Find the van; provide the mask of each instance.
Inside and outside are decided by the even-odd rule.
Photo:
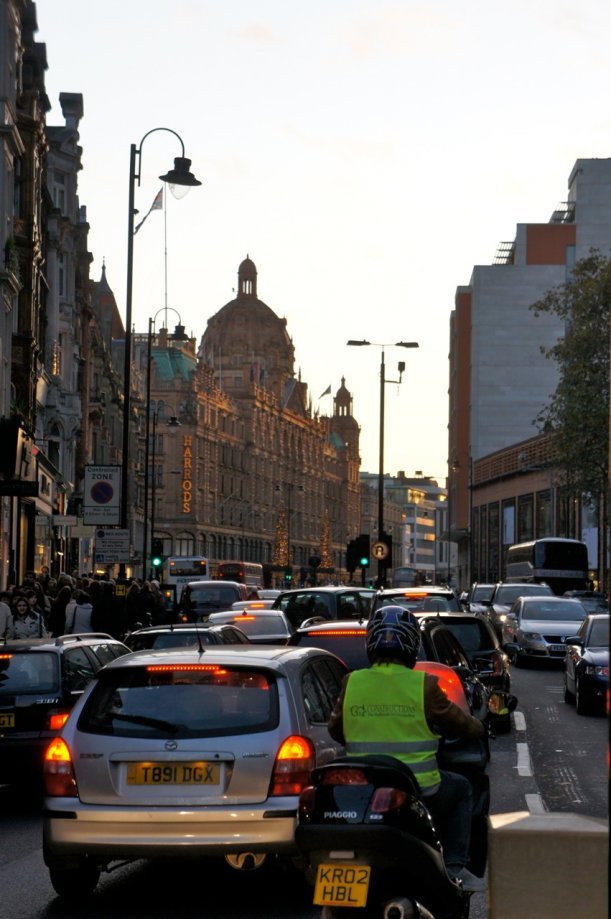
[[[209,581],[191,581],[183,589],[179,605],[179,622],[196,622],[205,620],[212,611],[231,610],[233,603],[248,600],[248,586],[232,581],[211,580]]]

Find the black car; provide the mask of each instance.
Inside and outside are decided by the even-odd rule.
[[[596,710],[603,711],[606,703],[609,681],[609,614],[590,614],[585,619],[577,635],[566,638],[565,643],[567,647],[564,665],[565,702],[576,704],[577,714],[584,715]]]
[[[30,782],[42,774],[42,756],[50,740],[59,733],[73,706],[94,676],[104,665],[129,652],[127,646],[105,634],[64,635],[56,638],[12,640],[0,643],[0,783]]]
[[[354,586],[334,587],[325,586],[290,590],[282,592],[274,601],[272,609],[282,609],[292,628],[297,628],[306,620],[316,618],[331,620],[356,620],[368,618],[376,593],[374,589]]]
[[[412,612],[430,612],[451,611],[459,613],[463,610],[456,593],[450,588],[432,585],[422,585],[424,586],[385,589],[377,594],[373,606],[373,610],[385,605],[400,605]]]
[[[233,625],[228,624],[216,625],[203,623],[199,624],[182,624],[153,626],[140,629],[127,635],[124,643],[133,651],[148,650],[152,649],[159,650],[180,647],[196,647],[200,645],[235,644],[249,643],[249,639],[243,631]]]
[[[488,713],[488,692],[478,675],[472,668],[466,655],[458,641],[449,629],[439,620],[434,621],[422,620],[420,624],[422,642],[418,661],[436,662],[453,669],[460,679],[470,707],[474,714],[483,719]],[[365,639],[367,627],[365,622],[332,622],[305,624],[291,635],[288,642],[290,646],[318,647],[333,653],[351,670],[366,668],[370,666],[367,654]]]

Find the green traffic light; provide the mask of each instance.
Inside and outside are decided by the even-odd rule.
[[[151,561],[152,561],[152,565],[155,567],[159,567],[162,563],[162,559],[159,557],[153,557]]]
[[[364,557],[360,558],[359,563],[361,567],[368,567],[369,565],[369,560],[367,557]]]

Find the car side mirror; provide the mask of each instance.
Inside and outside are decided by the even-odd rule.
[[[564,641],[565,645],[576,645],[582,647],[584,643],[582,638],[579,636],[569,636],[571,637],[566,637]]]

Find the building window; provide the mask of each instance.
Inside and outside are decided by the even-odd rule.
[[[522,495],[518,497],[518,541],[523,542],[533,539],[534,535],[533,519],[534,503],[532,494]]]
[[[57,259],[58,271],[58,292],[60,297],[66,297],[66,280],[65,259],[63,253],[58,253]]]

